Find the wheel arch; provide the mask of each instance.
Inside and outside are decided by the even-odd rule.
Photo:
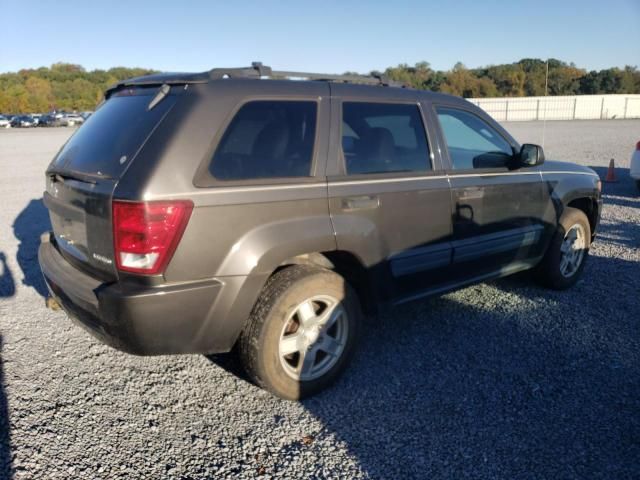
[[[312,252],[290,257],[282,261],[272,274],[283,269],[293,265],[309,265],[334,271],[343,277],[356,291],[363,311],[367,313],[375,313],[377,309],[376,297],[374,293],[375,289],[370,273],[361,260],[351,252],[340,250],[332,250],[334,251]]]
[[[267,274],[262,273],[248,276],[243,284],[239,289],[238,294],[233,304],[229,306],[230,319],[236,319],[229,324],[233,326],[233,343],[236,343],[241,334],[245,330],[251,312],[258,301],[263,290],[269,279],[278,272],[295,265],[307,265],[334,271],[343,277],[356,290],[362,311],[368,314],[378,313],[380,304],[376,301],[375,285],[368,270],[357,256],[347,251],[332,250],[328,251],[314,251],[294,255],[281,260],[273,270]]]
[[[592,239],[595,234],[598,222],[598,206],[597,201],[594,197],[587,196],[574,198],[565,205],[568,207],[577,209],[585,213],[587,220],[588,218]]]

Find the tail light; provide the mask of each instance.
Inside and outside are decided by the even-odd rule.
[[[152,275],[163,272],[171,258],[184,232],[193,208],[193,203],[188,201],[131,202],[119,201],[113,201],[113,227],[115,256],[117,268],[122,271]]]
[[[640,141],[638,141],[636,145],[636,150],[639,151],[640,151]]]

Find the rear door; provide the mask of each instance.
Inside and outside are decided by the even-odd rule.
[[[158,87],[146,88],[129,88],[113,94],[85,123],[67,142],[53,160],[48,169],[44,202],[49,211],[52,226],[58,248],[65,258],[80,268],[106,279],[115,278],[116,272],[113,251],[111,200],[117,183],[154,130],[176,103],[176,95],[169,94],[154,105],[149,105],[158,92]]]
[[[393,100],[394,90],[386,89],[384,99],[369,96],[371,88],[355,88],[332,83],[332,117],[328,180],[329,205],[338,248],[355,253],[373,275],[376,289],[382,300],[406,298],[418,294],[437,282],[438,272],[450,265],[451,255],[450,193],[447,179],[429,141],[433,133],[424,120],[423,107],[416,99],[407,98],[407,92],[397,91],[398,100]]]
[[[527,263],[540,254],[541,240],[544,229],[543,220],[547,197],[538,167],[513,170],[509,168],[517,144],[510,139],[481,112],[459,104],[453,105],[435,105],[435,111],[447,164],[447,170],[451,183],[453,231],[453,275],[460,279],[476,277],[502,269],[515,270],[525,267]]]

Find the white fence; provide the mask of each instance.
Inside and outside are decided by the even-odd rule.
[[[640,118],[640,94],[613,94],[607,95],[552,96],[544,97],[512,97],[467,99],[482,108],[497,121],[563,120],[588,119],[611,119]]]

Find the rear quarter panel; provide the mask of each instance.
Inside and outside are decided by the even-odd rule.
[[[329,88],[322,83],[260,80],[220,80],[204,84],[189,86],[190,92],[184,96],[145,147],[118,186],[115,197],[135,200],[188,199],[194,202],[194,209],[182,239],[165,273],[166,282],[179,282],[222,276],[258,275],[273,271],[284,259],[296,254],[335,249],[335,242],[328,212],[325,173],[329,118]],[[318,101],[317,129],[311,178],[252,180],[228,182],[217,181],[208,175],[208,167],[216,147],[225,129],[239,108],[250,100],[285,100]]]

